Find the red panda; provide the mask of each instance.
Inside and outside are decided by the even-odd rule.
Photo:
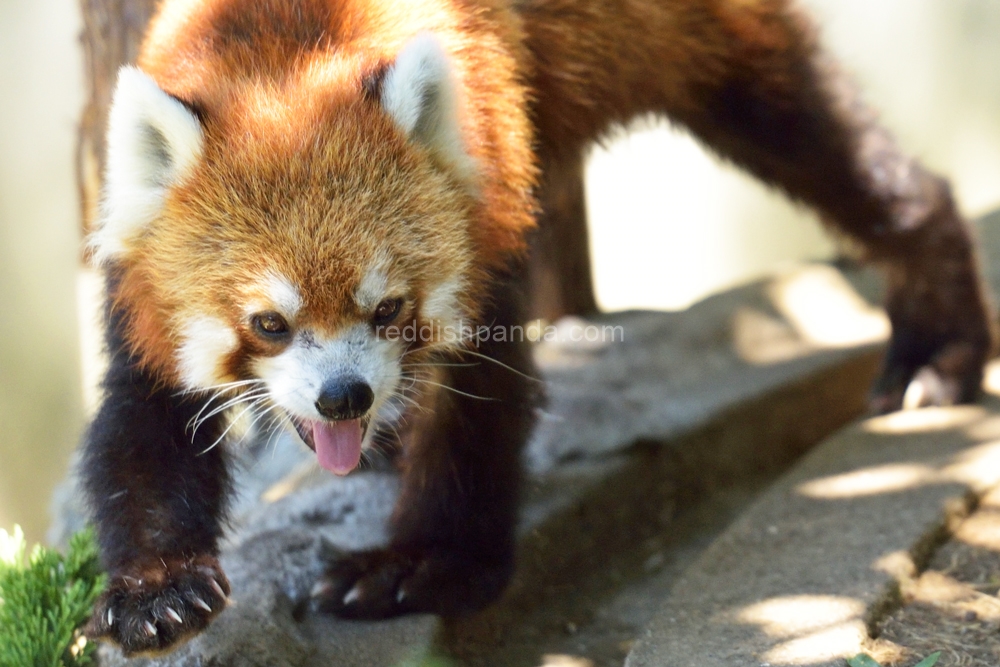
[[[914,382],[928,404],[974,400],[993,335],[970,238],[945,182],[901,154],[824,58],[807,21],[784,0],[165,0],[147,33],[136,67],[122,69],[111,109],[103,211],[89,245],[108,275],[108,369],[103,402],[84,440],[83,477],[111,581],[94,612],[87,634],[117,643],[128,654],[167,650],[205,627],[224,608],[230,589],[217,557],[229,481],[224,445],[235,413],[294,429],[327,470],[348,474],[377,436],[398,440],[403,483],[388,547],[333,561],[313,592],[313,608],[351,618],[380,618],[409,613],[459,614],[481,608],[500,595],[512,571],[520,454],[539,395],[526,342],[467,336],[477,325],[514,326],[526,320],[527,248],[536,221],[570,235],[583,232],[571,193],[579,190],[583,150],[611,127],[642,114],[661,114],[690,129],[714,150],[816,210],[887,269],[893,338],[871,402],[876,411],[895,409]]]

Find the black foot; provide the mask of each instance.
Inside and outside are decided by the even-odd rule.
[[[500,596],[512,571],[509,558],[500,563],[488,563],[449,553],[418,554],[401,551],[384,550],[353,554],[334,563],[316,585],[312,594],[312,607],[316,610],[350,619],[380,619],[415,613],[430,613],[445,616],[459,615],[481,609]]]
[[[907,337],[894,334],[881,375],[873,387],[869,401],[870,411],[875,414],[883,414],[903,408],[908,409],[930,406],[944,406],[975,402],[980,392],[984,366],[990,354],[990,340],[988,334],[976,337],[981,340],[960,340],[934,346],[927,352],[927,346],[919,346],[916,351],[905,344]]]
[[[228,581],[214,556],[181,561],[156,561],[155,565],[138,568],[112,577],[107,590],[96,603],[94,612],[85,631],[86,636],[111,642],[119,646],[125,655],[162,653],[173,648],[205,628],[213,618],[225,608],[230,590]]]

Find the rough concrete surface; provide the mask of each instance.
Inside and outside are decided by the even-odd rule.
[[[732,491],[754,487],[774,477],[817,441],[859,413],[876,361],[868,353],[848,364],[803,378],[719,414],[701,429],[673,439],[644,442],[617,456],[566,463],[547,475],[533,478],[525,513],[536,520],[523,526],[518,570],[503,600],[473,618],[449,622],[445,647],[465,664],[487,667],[536,667],[540,648],[557,642],[564,623],[582,628],[592,611],[624,584],[649,585],[642,581],[646,560],[677,562],[689,557],[678,552],[694,549],[708,531],[704,524],[686,530],[680,526],[702,502]],[[533,512],[538,495],[553,503],[552,511]],[[628,623],[638,631],[646,619],[632,616]],[[706,523],[716,523],[719,512],[711,513]],[[687,531],[691,539],[676,539]]]
[[[526,456],[530,468],[535,473],[545,472],[559,462],[619,452],[639,441],[667,441],[704,426],[729,408],[817,372],[837,366],[886,340],[890,328],[884,315],[861,298],[841,273],[825,265],[786,268],[769,278],[707,298],[682,312],[633,311],[602,316],[585,322],[569,317],[556,324],[569,335],[578,324],[595,324],[607,340],[592,343],[542,342],[535,354],[546,376],[548,401]]]
[[[897,602],[899,580],[913,576],[945,534],[948,518],[968,510],[972,497],[1000,481],[1000,391],[988,382],[992,393],[979,405],[905,412],[872,419],[847,428],[818,446],[767,492],[686,571],[626,662],[627,667],[807,665],[841,667],[844,658],[859,653],[867,644],[869,627],[875,625]],[[990,373],[1000,373],[1000,366],[993,365]]]
[[[682,313],[631,312],[604,316],[595,322],[624,326],[624,342],[611,345],[540,345],[537,354],[548,382],[549,403],[527,453],[531,478],[523,513],[519,568],[503,600],[480,615],[447,623],[441,644],[464,665],[489,667],[538,665],[544,654],[576,647],[575,655],[594,656],[600,666],[622,662],[629,640],[638,634],[679,571],[738,510],[735,504],[711,502],[723,494],[744,501],[821,439],[863,412],[867,389],[876,371],[887,326],[883,316],[862,300],[842,274],[827,266],[792,268],[757,283],[712,297]],[[850,282],[866,295],[877,295],[878,285],[868,273],[850,272]]]
[[[884,317],[859,298],[840,274],[828,266],[790,268],[767,279],[711,298],[682,313],[625,313],[600,317],[594,323],[621,327],[620,338],[600,344],[562,340],[539,342],[536,352],[551,397],[525,457],[531,474],[522,522],[521,565],[504,606],[509,615],[549,598],[583,569],[598,569],[607,549],[631,550],[648,525],[671,513],[663,510],[727,478],[786,465],[815,441],[859,413],[887,329]],[[223,563],[233,581],[234,602],[207,631],[170,657],[135,664],[162,665],[385,665],[428,649],[436,626],[431,618],[372,624],[344,623],[297,613],[325,558],[335,551],[376,544],[385,539],[384,522],[395,495],[392,475],[362,471],[342,480],[325,475],[292,436],[236,447],[241,459],[231,531],[223,550]],[[58,542],[83,521],[76,497],[68,492],[53,538]],[[489,613],[469,622],[473,636],[492,621]],[[119,664],[112,651],[104,651],[104,664]],[[830,334],[831,313],[838,328]]]
[[[780,472],[813,444],[861,412],[888,328],[884,316],[857,294],[872,298],[879,290],[869,274],[816,266],[789,268],[756,283],[709,298],[682,313],[629,312],[602,316],[588,322],[604,329],[605,341],[545,340],[535,347],[550,398],[526,453],[529,481],[521,523],[520,566],[505,599],[483,614],[447,625],[443,645],[471,665],[530,664],[539,658],[525,625],[551,623],[559,601],[571,601],[582,580],[611,593],[629,584],[628,571],[669,560],[687,564],[704,545],[704,535],[673,546],[687,555],[675,557],[656,537],[683,524],[684,507],[742,480],[746,489]],[[341,622],[304,613],[302,602],[322,566],[339,551],[384,543],[385,523],[395,495],[395,477],[374,469],[337,480],[325,474],[293,436],[236,446],[239,459],[232,526],[222,557],[234,587],[234,602],[207,631],[170,657],[129,664],[162,665],[393,665],[427,651],[440,624],[426,617],[371,624]],[[631,664],[664,664],[662,650],[704,666],[714,623],[724,625],[729,655],[737,656],[739,642],[758,642],[765,626],[782,637],[751,651],[796,650],[811,624],[791,631],[767,615],[792,608],[782,603],[744,611],[760,623],[739,621],[738,601],[761,592],[780,597],[796,586],[841,610],[843,619],[835,631],[855,638],[863,635],[865,608],[883,595],[889,575],[866,576],[827,543],[848,544],[854,556],[874,556],[865,532],[883,535],[902,552],[911,548],[917,517],[940,516],[940,501],[963,493],[963,482],[928,486],[938,492],[914,501],[890,494],[899,503],[868,506],[871,497],[838,500],[800,499],[798,516],[782,498],[755,515],[766,523],[763,535],[752,526],[724,536],[705,556],[720,559],[697,579],[698,568],[682,577],[665,613],[635,650]],[[842,472],[854,465],[872,465],[864,446],[826,446],[829,470]],[[54,541],[59,542],[84,519],[74,492],[63,493]],[[751,555],[768,545],[784,544],[805,558],[801,564]],[[679,618],[691,620],[682,643],[668,639]],[[676,565],[654,590],[665,592],[680,575]],[[934,436],[916,438],[916,442],[941,455]],[[103,651],[104,665],[123,664],[113,651]],[[895,445],[870,448],[893,461]],[[1000,219],[982,229],[989,240],[1000,227]],[[854,588],[836,589],[842,577],[854,577]],[[579,321],[565,320],[558,327],[568,333]],[[889,437],[860,430],[857,439]],[[645,617],[655,595],[642,597]],[[502,656],[498,646],[522,643]],[[1000,243],[987,242],[987,260]],[[669,614],[673,604],[687,615]]]
[[[223,563],[233,583],[234,603],[201,635],[170,657],[129,663],[149,665],[339,665],[344,666],[393,665],[427,652],[438,633],[444,647],[469,665],[537,665],[538,647],[528,625],[541,628],[568,613],[582,623],[588,620],[573,593],[586,586],[619,600],[588,618],[592,625],[624,616],[645,621],[658,596],[665,593],[705,544],[705,533],[680,542],[659,536],[684,531],[685,509],[725,489],[758,487],[828,434],[860,413],[888,329],[884,317],[857,294],[871,298],[878,291],[869,274],[813,266],[788,268],[764,280],[710,298],[681,313],[633,312],[605,315],[588,322],[605,328],[605,341],[545,340],[535,347],[550,398],[526,453],[529,480],[520,529],[520,566],[504,599],[485,613],[441,627],[436,619],[422,617],[372,624],[342,622],[304,612],[303,601],[322,566],[340,550],[376,545],[386,540],[385,522],[395,497],[396,479],[384,470],[365,470],[340,480],[326,475],[292,435],[239,445],[232,527],[223,548]],[[868,509],[864,499],[841,501],[835,522],[822,512],[831,504],[812,499],[804,515],[775,515],[766,534],[749,540],[695,585],[685,578],[675,589],[691,593],[683,605],[700,624],[721,619],[703,609],[729,613],[739,591],[782,590],[786,563],[746,556],[760,546],[799,538],[815,565],[842,528],[837,520],[870,526],[866,512],[887,512],[889,518],[939,509],[937,496],[918,506],[908,501]],[[688,644],[640,642],[632,660],[661,645],[703,666],[705,624],[688,635]],[[819,591],[869,604],[859,587],[834,591],[835,574],[818,567],[803,584],[811,595]],[[84,520],[77,495],[65,491],[52,541],[59,543]],[[912,532],[904,520],[876,528],[907,549]],[[628,573],[645,568],[669,561],[656,587]],[[752,624],[730,623],[731,640],[753,641],[760,634]],[[713,593],[712,581],[730,581],[722,599],[698,599],[694,593]],[[716,514],[713,531],[719,531],[738,509],[735,504]],[[754,562],[759,568],[732,580],[725,570]],[[102,651],[103,665],[125,664],[112,650]],[[851,459],[832,453],[830,466],[849,465]],[[965,487],[931,487],[950,497]],[[629,586],[640,590],[638,597],[615,593]],[[654,625],[650,637],[665,636],[663,623]],[[580,321],[558,323],[567,332]],[[882,591],[886,582],[877,578],[874,590]],[[836,562],[852,574],[848,561]]]

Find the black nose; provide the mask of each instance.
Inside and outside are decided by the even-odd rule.
[[[372,390],[365,382],[355,379],[350,379],[343,381],[328,382],[322,389],[320,395],[315,403],[316,409],[322,416],[332,420],[347,420],[360,418],[371,407],[374,397]]]

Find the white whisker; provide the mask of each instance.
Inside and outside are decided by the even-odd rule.
[[[468,354],[493,363],[529,380],[543,384],[545,384],[545,381],[539,378],[534,377],[523,372],[493,358],[487,355],[467,349],[463,349],[457,353],[460,354]]]
[[[247,428],[247,433],[242,437],[244,438],[252,432],[257,423],[272,411],[280,407],[276,404],[272,404],[262,411],[258,412]],[[261,404],[264,400],[258,400],[253,403],[251,407],[256,407]],[[273,416],[269,419],[273,420]]]
[[[457,394],[460,395],[478,400],[493,401],[498,401],[499,399],[492,397],[477,396],[454,388],[442,383],[439,383],[424,379],[412,378],[413,382],[421,383],[442,388]]]
[[[185,389],[174,393],[173,396],[179,396],[212,391],[219,392],[234,388],[264,382],[259,379],[244,380],[222,383],[205,387],[200,387]]]
[[[206,400],[199,411],[188,422],[187,427],[190,428],[192,422],[197,421],[204,411],[216,400],[226,395],[228,390],[236,386],[242,386],[250,384],[263,383],[259,380],[246,380],[248,381],[233,382],[215,386],[216,391],[210,396]],[[180,393],[189,393],[193,390],[189,390],[185,392]]]
[[[226,436],[235,425],[247,412],[253,408],[253,404],[246,406],[241,413],[234,418],[220,436],[208,447],[198,454],[200,456],[205,454],[216,447]]]
[[[265,387],[240,394],[219,405],[203,416],[201,414],[205,408],[204,408],[190,420],[187,426],[192,429],[192,437],[196,434],[201,425],[214,416],[238,404],[249,401],[255,401],[265,397],[268,393]]]

